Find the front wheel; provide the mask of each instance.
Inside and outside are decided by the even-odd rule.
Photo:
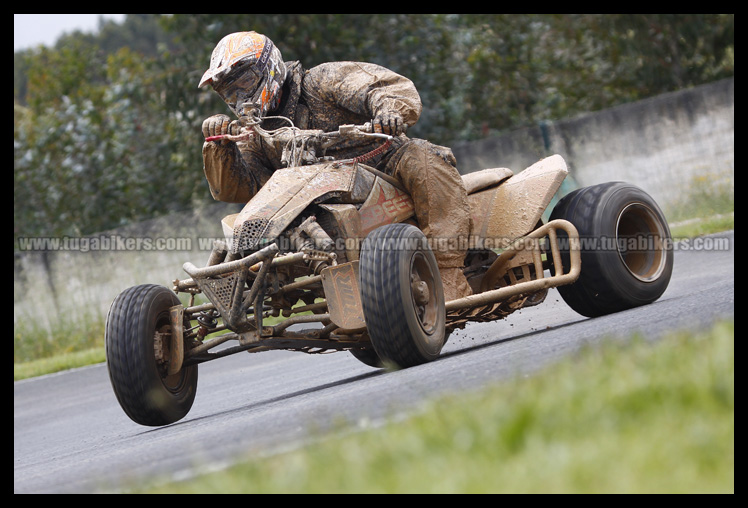
[[[350,352],[353,356],[361,362],[371,367],[378,368],[384,368],[385,366],[374,349],[351,349]]]
[[[406,224],[394,224],[380,227],[369,234],[362,245],[359,268],[363,312],[372,344],[377,355],[385,364],[390,363],[402,368],[417,365],[437,359],[446,341],[445,325],[446,315],[443,288],[436,260],[422,232],[416,227]]]
[[[197,365],[182,367],[176,374],[168,375],[167,352],[171,336],[170,307],[181,304],[176,295],[163,286],[153,285],[139,285],[127,289],[118,295],[112,304],[107,317],[105,335],[106,357],[110,380],[117,398],[124,412],[134,421],[142,425],[157,426],[169,424],[179,420],[187,414],[193,404],[197,385]]]
[[[550,219],[567,219],[579,231],[581,252],[581,272],[577,281],[567,286],[557,288],[566,303],[577,312],[588,317],[595,317],[651,303],[658,299],[668,286],[673,267],[673,256],[671,235],[665,217],[656,203],[648,194],[636,186],[620,182],[609,182],[576,190],[563,197],[553,210]],[[569,261],[568,250],[562,245],[562,260],[567,272]]]

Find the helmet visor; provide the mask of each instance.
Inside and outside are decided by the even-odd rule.
[[[211,84],[213,88],[235,114],[239,114],[244,106],[257,103],[259,105],[261,93],[263,88],[264,75],[256,72],[256,69],[251,65],[240,65],[233,69],[216,83],[215,79]]]

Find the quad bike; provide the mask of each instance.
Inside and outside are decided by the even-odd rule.
[[[542,216],[567,174],[566,164],[559,154],[544,159],[517,174],[505,168],[486,169],[463,176],[474,220],[464,270],[474,294],[446,302],[432,246],[416,224],[412,199],[397,180],[365,164],[368,158],[388,147],[392,137],[371,131],[368,126],[341,126],[337,132],[303,131],[291,126],[267,132],[256,125],[242,128],[238,134],[221,136],[232,143],[256,134],[283,147],[287,168],[279,169],[242,210],[221,220],[226,239],[217,241],[205,267],[187,262],[182,266],[189,278],[174,280],[172,289],[156,285],[138,285],[122,291],[112,303],[106,322],[106,354],[110,378],[119,403],[129,417],[141,425],[159,426],[178,421],[188,413],[195,397],[200,363],[245,351],[289,350],[310,353],[348,351],[367,366],[406,368],[437,359],[451,331],[469,322],[498,320],[519,309],[542,303],[549,288],[556,287],[570,307],[584,316],[595,317],[651,303],[665,291],[671,275],[673,256],[669,228],[661,211],[649,195],[631,184],[612,182],[579,189],[561,198],[544,224]],[[382,147],[355,159],[329,160],[325,151],[340,141],[382,138]],[[176,295],[186,294],[184,305]]]

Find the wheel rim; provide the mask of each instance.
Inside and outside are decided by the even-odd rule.
[[[658,279],[665,269],[667,253],[664,241],[667,235],[664,227],[657,214],[645,204],[638,202],[627,205],[620,213],[617,219],[616,230],[616,245],[620,259],[628,271],[637,279],[644,282],[652,282]]]
[[[416,252],[411,259],[410,277],[411,287],[411,299],[419,325],[426,334],[431,335],[435,332],[438,326],[438,306],[434,272],[422,252]]]

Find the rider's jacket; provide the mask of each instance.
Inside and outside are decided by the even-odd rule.
[[[412,126],[417,122],[422,110],[420,97],[412,81],[379,65],[359,62],[335,62],[322,64],[305,71],[299,62],[287,62],[288,74],[282,93],[281,104],[277,110],[268,114],[290,118],[297,128],[332,131],[345,124],[363,124],[384,113],[398,113],[406,125]],[[274,146],[265,142],[257,135],[248,141],[235,143],[205,142],[203,148],[204,170],[214,199],[227,202],[247,202],[281,165],[282,146]],[[357,156],[381,144],[381,140],[367,141],[338,146],[328,151],[327,155],[344,158]],[[262,127],[267,130],[288,126],[288,122],[272,118],[263,122]],[[386,155],[370,163],[387,172],[390,159]],[[403,134],[392,147],[391,152],[408,140]]]

